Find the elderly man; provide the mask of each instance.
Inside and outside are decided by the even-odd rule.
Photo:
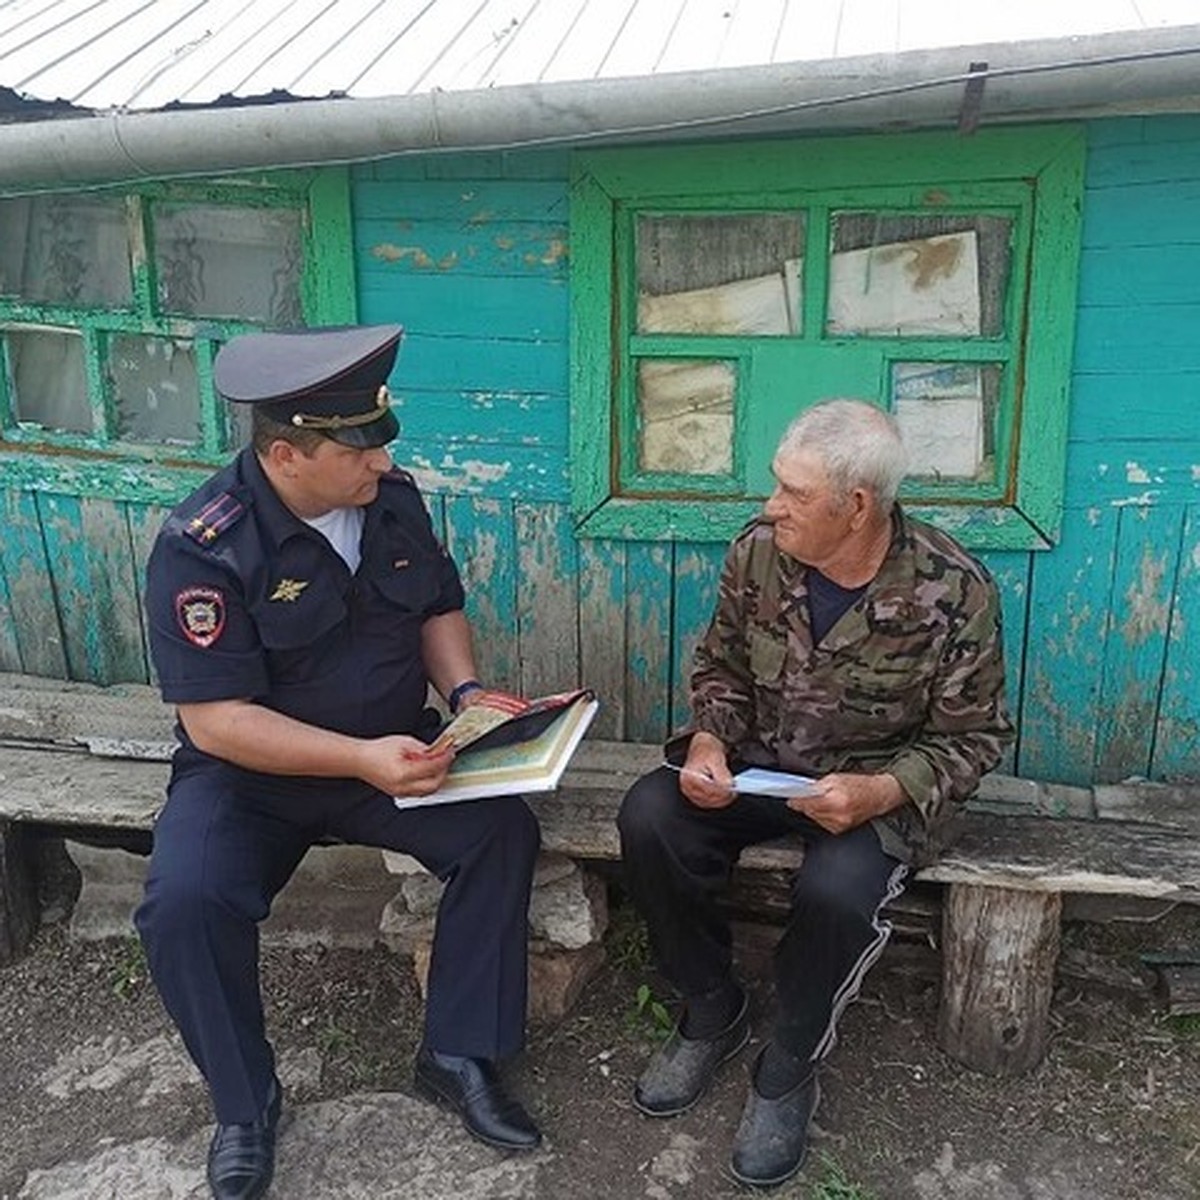
[[[386,385],[401,337],[399,325],[244,335],[225,345],[215,361],[215,385],[226,399],[252,406],[252,444],[175,509],[159,534],[148,565],[147,600],[151,646],[163,697],[177,706],[179,735],[166,804],[157,822],[145,898],[136,916],[155,983],[210,1089],[218,1123],[208,1156],[208,1180],[216,1200],[256,1200],[270,1187],[282,1096],[265,1030],[258,975],[258,924],[310,845],[325,838],[406,851],[446,881],[430,965],[424,1039],[416,1060],[417,1090],[458,1114],[471,1134],[504,1150],[530,1150],[541,1142],[536,1125],[505,1089],[495,1064],[522,1046],[526,1007],[527,907],[539,836],[535,818],[519,796],[400,810],[392,797],[432,793],[444,780],[453,754],[427,746],[440,722],[425,700],[431,683],[454,709],[478,703],[485,691],[478,681],[458,570],[438,540],[412,477],[394,468],[386,446],[398,432]]]
[[[788,833],[804,839],[805,861],[791,882],[791,915],[774,956],[778,1022],[753,1067],[749,1095],[733,1145],[731,1170],[741,1182],[768,1187],[792,1177],[805,1157],[808,1127],[818,1102],[817,1067],[833,1045],[836,1022],[888,939],[880,909],[900,892],[910,867],[931,857],[945,841],[948,818],[998,760],[1012,730],[1005,706],[998,595],[988,572],[948,535],[909,517],[895,501],[906,460],[898,429],[887,413],[865,402],[835,399],[807,410],[786,431],[773,462],[776,485],[761,515],[735,539],[726,557],[715,615],[697,651],[691,682],[692,722],[667,751],[687,752],[680,771],[665,766],[638,781],[623,801],[619,822],[628,887],[647,921],[656,964],[685,1000],[681,1023],[636,1084],[635,1103],[646,1114],[666,1118],[697,1103],[721,1064],[739,1052],[750,1037],[746,995],[732,973],[730,932],[717,900],[743,847]],[[768,766],[812,778],[787,800],[738,792],[732,774],[743,765]]]

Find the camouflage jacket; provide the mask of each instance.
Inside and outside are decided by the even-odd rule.
[[[910,802],[874,822],[885,849],[908,862],[927,862],[947,843],[956,806],[973,792],[982,773],[995,766],[1013,730],[1006,710],[998,592],[988,572],[948,535],[897,510],[889,553],[865,592],[815,646],[811,640],[805,566],[775,549],[771,526],[760,518],[732,542],[721,576],[716,612],[696,652],[691,685],[692,725],[719,737],[734,759],[814,775],[844,771],[889,772],[899,780]]]

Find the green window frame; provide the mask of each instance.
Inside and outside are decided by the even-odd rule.
[[[154,181],[87,192],[56,192],[68,202],[82,195],[107,201],[109,250],[111,265],[127,253],[130,278],[109,289],[124,293],[115,298],[79,300],[31,298],[11,286],[0,289],[0,486],[47,488],[121,499],[163,500],[179,493],[198,468],[208,469],[227,458],[242,442],[246,427],[214,391],[211,365],[221,344],[236,333],[284,324],[313,326],[354,323],[356,316],[349,175],[345,167],[203,181]],[[298,230],[299,269],[292,286],[296,301],[283,316],[262,312],[192,311],[171,296],[172,281],[159,278],[154,239],[176,213],[203,213],[210,239],[222,237],[222,209],[248,214],[261,209],[280,213],[263,226]],[[150,345],[137,339],[156,339],[158,348],[178,348],[191,358],[197,395],[188,402],[198,408],[199,427],[178,438],[138,436],[136,421],[122,420],[114,394],[121,371],[128,368],[121,347]],[[21,420],[17,408],[12,347],[30,335],[62,335],[59,344],[81,357],[87,397],[70,397],[71,422]],[[217,306],[233,309],[237,302],[224,297]],[[112,240],[124,237],[124,245],[114,251]]]
[[[1058,536],[1062,513],[1085,143],[1080,127],[1049,125],[983,130],[969,137],[938,132],[589,151],[573,156],[571,187],[571,323],[572,499],[580,535],[640,539],[726,540],[757,510],[770,490],[772,453],[788,421],[806,406],[832,396],[856,396],[889,406],[913,373],[988,382],[986,471],[947,479],[933,471],[905,480],[904,503],[978,549],[1047,549]],[[831,319],[837,241],[840,224],[868,215],[893,228],[959,220],[1000,230],[1004,267],[991,322],[960,330],[847,331]],[[725,218],[774,229],[786,214],[798,214],[793,325],[772,332],[645,328],[639,240],[648,231]],[[707,366],[730,435],[718,465],[685,473],[646,460],[646,394],[640,381],[656,371]],[[934,407],[918,415],[930,425]]]

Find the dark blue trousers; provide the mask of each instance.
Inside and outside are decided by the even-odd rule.
[[[191,1055],[209,1085],[219,1123],[254,1121],[263,1110],[274,1069],[274,1056],[265,1034],[258,965],[258,925],[310,845],[325,838],[408,852],[446,882],[432,950],[425,1025],[425,1044],[441,1052],[496,1059],[516,1053],[524,1042],[527,981],[527,909],[539,838],[537,820],[519,796],[400,810],[383,794],[360,783],[266,780],[217,765],[181,770],[177,763],[165,806],[157,821],[144,900],[135,915],[155,984]]]
[[[677,773],[662,767],[638,781],[625,797],[619,815],[624,877],[632,897],[647,921],[652,951],[660,970],[685,999],[714,991],[732,979],[732,942],[729,924],[719,902],[742,848],[789,834],[801,837],[806,845],[803,865],[791,880],[791,914],[775,952],[775,979],[780,1012],[774,1038],[799,1059],[819,1061],[833,1045],[836,1021],[887,942],[891,927],[879,917],[882,906],[902,891],[908,868],[883,850],[870,824],[835,836],[776,799],[741,795],[727,808],[706,810],[694,806],[680,793]]]

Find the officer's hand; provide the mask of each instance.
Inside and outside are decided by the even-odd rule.
[[[449,746],[434,750],[418,739],[404,735],[394,735],[365,741],[363,767],[360,776],[366,782],[388,794],[409,796],[430,794],[441,785],[454,758],[453,748]]]
[[[834,773],[815,780],[805,794],[787,800],[788,807],[803,813],[820,826],[835,834],[843,833],[870,819],[900,806],[906,797],[898,781],[891,774],[868,774]]]
[[[680,790],[687,799],[697,807],[709,809],[723,808],[731,804],[735,796],[723,744],[713,736],[702,731],[693,735],[686,760],[680,774]]]

